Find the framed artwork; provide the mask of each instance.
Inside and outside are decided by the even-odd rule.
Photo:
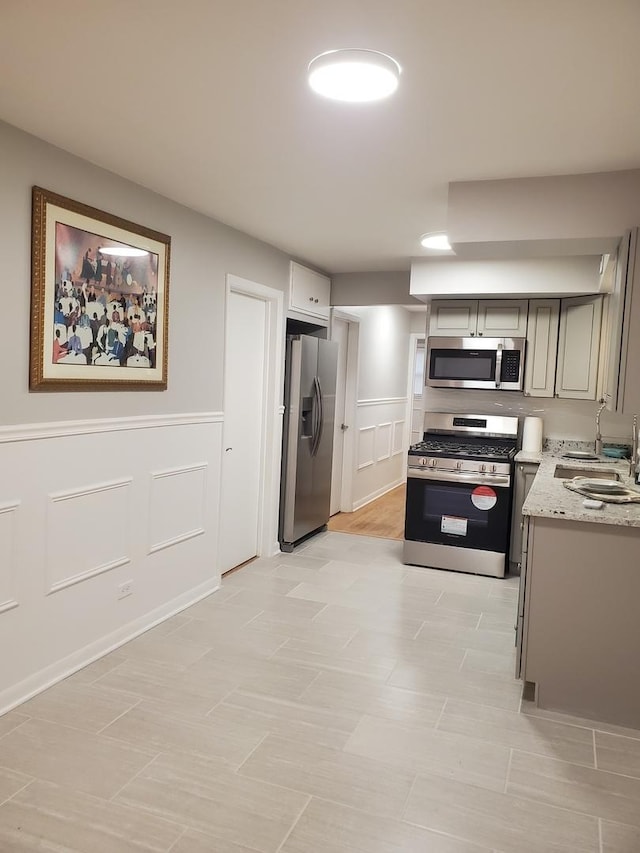
[[[145,387],[164,390],[167,386],[170,237],[35,186],[32,213],[32,273],[30,390],[108,390]]]

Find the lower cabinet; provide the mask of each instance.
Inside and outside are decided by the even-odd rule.
[[[522,507],[530,489],[539,467],[537,463],[516,463],[513,497],[510,548],[509,558],[511,563],[520,564],[522,555],[522,533],[524,521],[522,514]]]
[[[637,677],[639,644],[637,603],[640,599],[640,528],[623,526],[535,517],[529,519],[523,551],[526,555],[524,571],[522,641],[522,679],[535,684],[535,700],[538,707],[640,729],[640,681]]]

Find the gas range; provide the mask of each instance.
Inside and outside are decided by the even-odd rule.
[[[518,419],[514,417],[426,413],[423,440],[410,448],[408,456],[407,491],[403,560],[406,564],[491,575],[499,578],[505,575],[510,528],[513,463],[517,447]]]
[[[486,473],[510,473],[516,451],[518,419],[505,417],[435,413],[426,413],[424,440],[410,447],[408,462],[409,468],[426,468],[435,470]]]

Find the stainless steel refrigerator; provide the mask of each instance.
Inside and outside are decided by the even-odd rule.
[[[337,343],[306,335],[296,335],[287,337],[285,376],[283,447],[279,535],[281,550],[289,552],[303,538],[326,525],[330,512],[331,480],[338,347]]]

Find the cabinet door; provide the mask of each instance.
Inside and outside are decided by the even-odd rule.
[[[556,397],[595,400],[597,387],[599,350],[601,326],[602,300],[600,296],[589,296],[561,300],[558,354],[556,381]]]
[[[527,329],[528,300],[479,300],[478,308],[477,334],[486,337],[525,337]]]
[[[640,241],[637,228],[631,234],[626,275],[626,288],[624,306],[624,320],[622,328],[619,366],[620,379],[617,410],[626,415],[640,414],[640,382],[638,378],[638,365],[640,365]]]
[[[295,262],[291,262],[290,269],[290,308],[295,311],[323,319],[328,321],[330,304],[330,279]]]
[[[522,508],[538,470],[538,464],[532,463],[516,463],[515,471],[512,512],[512,520],[509,561],[518,564],[522,562],[522,533],[524,520],[522,514]]]
[[[431,336],[455,337],[460,336],[472,336],[476,335],[478,304],[477,300],[436,300],[431,302],[428,333]]]
[[[560,299],[537,299],[529,301],[529,314],[527,330],[527,348],[525,362],[524,396],[543,397],[554,397],[559,324]]]

